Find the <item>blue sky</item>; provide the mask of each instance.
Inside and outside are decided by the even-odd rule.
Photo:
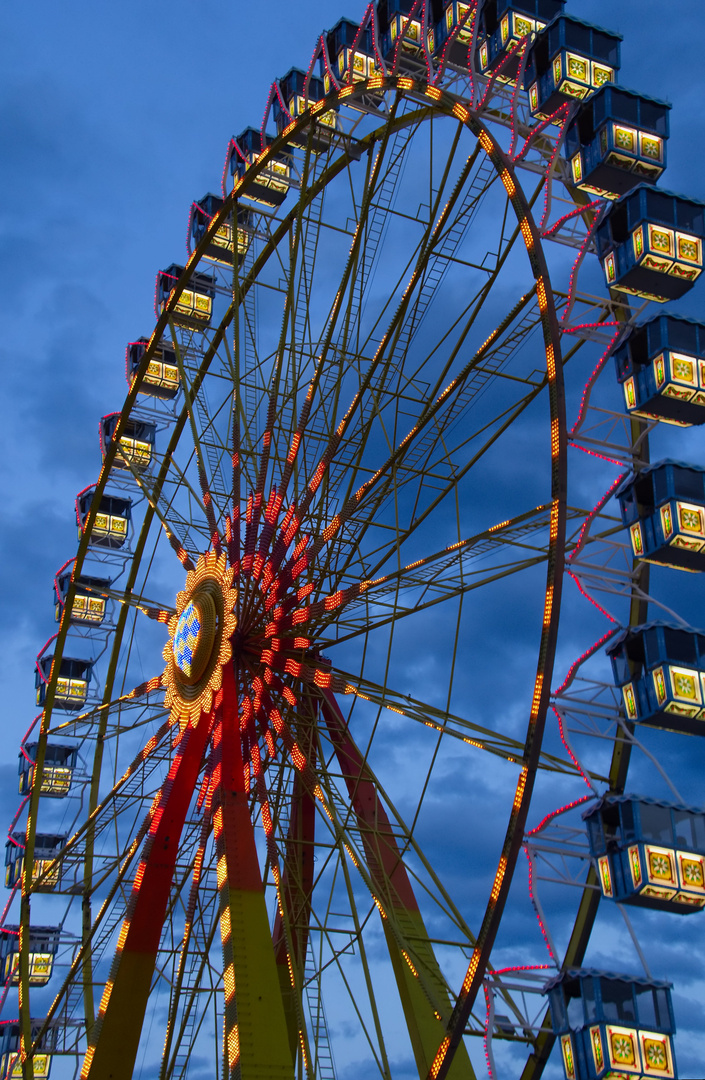
[[[5,667],[2,807],[8,821],[15,809],[15,749],[33,716],[33,660],[53,629],[52,575],[76,547],[73,502],[76,492],[95,479],[99,470],[98,418],[120,407],[125,392],[124,343],[152,330],[154,272],[173,261],[182,261],[190,201],[218,188],[228,139],[249,124],[259,127],[270,81],[293,65],[306,68],[317,34],[343,15],[358,19],[362,11],[333,1],[243,6],[214,0],[135,3],[131,0],[110,6],[72,0],[61,6],[42,0],[30,6],[5,6],[2,13],[3,91],[0,112],[4,200],[0,212],[0,271],[5,314],[0,356],[4,381],[0,433],[5,476],[0,544],[4,570],[3,617],[0,628]],[[675,0],[666,10],[660,0],[572,0],[569,11],[623,33],[621,84],[672,101],[669,165],[662,186],[705,201],[702,55],[705,38],[700,0]],[[657,972],[677,980],[680,971],[691,990],[680,998],[679,1023],[693,1032],[702,1027],[703,988],[688,948],[674,938],[682,922],[694,936],[704,915],[670,925],[643,918],[644,931],[657,936]],[[566,584],[567,634],[558,653],[567,668],[587,627],[598,636],[602,622],[584,612],[573,586]],[[669,435],[667,452],[703,463],[703,435],[695,430],[683,436],[680,453]],[[705,285],[701,283],[674,309],[697,318],[702,311]],[[607,470],[578,476],[587,496],[613,477]],[[697,579],[686,597],[682,582],[677,585],[678,599],[698,612],[703,584]],[[681,1075],[696,1076],[697,1056],[685,1049]],[[701,802],[691,770],[684,770],[689,801]],[[490,874],[497,847],[480,846]],[[453,798],[462,814],[462,777],[457,776]],[[516,915],[516,935],[529,934],[528,926]],[[612,932],[605,923],[604,953],[609,953]],[[665,595],[671,584],[660,578]],[[691,758],[703,757],[698,745]]]

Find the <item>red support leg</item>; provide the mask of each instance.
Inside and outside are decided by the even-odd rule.
[[[264,893],[245,783],[239,727],[236,686],[232,666],[227,665],[223,673],[223,694],[219,732],[221,755],[214,771],[216,790],[214,817],[225,991],[225,1052],[228,1080],[293,1080],[294,1070]]]
[[[281,911],[277,913],[273,934],[274,950],[289,1034],[289,1039],[292,1055],[297,1055],[299,1047],[299,1030],[301,1010],[301,996],[308,943],[314,872],[315,798],[305,785],[299,773],[294,774],[290,806],[290,816],[285,859],[283,868],[281,894],[283,908],[287,915],[291,953],[290,958]],[[312,751],[309,746],[307,756],[312,761]],[[290,962],[293,968],[293,981],[290,969]]]
[[[438,965],[405,867],[387,815],[367,766],[351,736],[333,694],[321,689],[322,710],[358,823],[373,888],[383,914],[382,923],[420,1077],[426,1076],[433,1062],[438,1045],[444,1036],[451,1009],[447,989]],[[459,1043],[449,1075],[455,1080],[475,1077],[464,1043]]]
[[[152,813],[152,820],[120,935],[110,978],[107,982],[81,1074],[82,1080],[131,1080],[136,1058],[183,827],[208,742],[213,720],[213,714],[202,714],[196,726],[187,728],[182,738],[175,758]]]

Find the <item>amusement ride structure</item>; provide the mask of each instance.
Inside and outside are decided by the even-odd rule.
[[[319,38],[311,61],[273,81],[261,123],[229,139],[220,189],[193,202],[187,222],[187,257],[157,272],[154,329],[138,327],[126,351],[127,396],[121,410],[100,419],[101,474],[76,497],[78,547],[54,577],[55,632],[36,658],[37,714],[19,748],[19,805],[8,834],[0,950],[4,1019],[0,1025],[0,1078],[323,1080],[419,1075],[420,1080],[560,1076],[573,1080],[677,1076],[670,975],[653,964],[647,938],[663,923],[705,907],[705,813],[681,784],[680,762],[697,763],[705,705],[705,636],[688,621],[705,563],[705,466],[683,460],[684,428],[705,421],[705,326],[660,305],[684,296],[703,270],[704,204],[664,189],[670,106],[619,84],[620,35],[585,22],[561,0],[377,0],[356,23],[344,18]],[[594,966],[600,941],[610,939],[613,962]]]

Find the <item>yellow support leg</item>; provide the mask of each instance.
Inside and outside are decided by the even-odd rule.
[[[228,1080],[293,1080],[294,1070],[280,985],[245,785],[237,712],[236,691],[232,670],[229,666],[224,673],[220,731],[220,781],[214,818],[214,831],[218,861],[217,874],[220,903],[220,926],[223,949],[225,1002],[225,1052]]]

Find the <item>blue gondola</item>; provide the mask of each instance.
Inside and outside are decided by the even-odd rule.
[[[156,423],[136,420],[129,418],[125,422],[113,463],[113,467],[127,469],[133,468],[140,473],[148,468],[152,460],[156,441]],[[100,425],[100,447],[103,458],[105,458],[120,420],[121,413],[112,413],[101,418]]]
[[[46,743],[40,795],[48,797],[62,798],[69,794],[78,755],[77,749],[71,745]],[[24,795],[31,791],[33,781],[38,743],[26,743],[19,754],[19,794]]]
[[[705,906],[705,811],[632,795],[606,795],[582,814],[586,823],[591,854],[596,863],[603,896],[620,902],[682,914],[700,910]]]
[[[278,86],[284,102],[284,109],[276,95],[273,101],[273,114],[278,133],[282,132],[289,124],[291,120],[299,117],[312,105],[322,98],[324,94],[323,81],[317,77],[312,75],[309,80],[308,95],[305,95],[306,72],[293,66],[283,77],[278,80]]]
[[[685,464],[669,460],[663,460],[642,469],[638,474],[627,477],[614,492],[619,502],[623,522],[629,530],[634,555],[647,561],[692,571],[705,571],[705,468]]]
[[[224,203],[222,197],[209,193],[193,204],[190,221],[190,234],[195,248],[205,235],[212,220],[221,209]],[[233,266],[233,215],[231,214],[220,225],[208,243],[203,253],[206,258],[229,266]],[[252,236],[250,227],[252,212],[244,207],[237,207],[237,226],[235,230],[236,247],[238,264],[242,261],[250,246]]]
[[[499,76],[500,81],[515,81],[522,56],[529,36],[540,31],[563,11],[565,0],[490,0],[482,6],[480,29],[478,36],[478,55],[480,69],[484,75],[496,70],[518,42],[525,43],[513,52],[511,58],[505,63]]]
[[[105,619],[107,600],[105,594],[111,585],[110,579],[81,575],[75,581],[74,597],[71,609],[71,622],[79,624],[100,625]],[[54,589],[56,598],[55,611],[55,621],[60,622],[73,572],[69,569],[56,577]]]
[[[291,170],[291,156],[280,152],[272,158],[267,169],[262,171],[255,181],[251,181],[243,192],[245,196],[272,206],[279,206],[284,200],[289,190]],[[243,178],[250,165],[254,164],[262,152],[263,148],[260,130],[249,127],[233,140],[229,153],[227,167],[234,183]],[[264,141],[264,149],[272,144],[273,138],[267,135]]]
[[[417,57],[421,62],[422,44],[422,27],[423,9],[420,4],[413,17],[409,16],[416,0],[377,0],[377,21],[379,44],[385,62],[392,63],[398,48],[402,55]]]
[[[567,969],[548,982],[542,991],[549,996],[552,1028],[560,1043],[566,1080],[619,1080],[644,1080],[648,1077],[673,1078],[678,1077],[673,1047],[674,1021],[669,982],[633,977],[590,969]]]
[[[36,833],[34,841],[34,859],[32,873],[32,880],[35,891],[50,892],[55,890],[61,881],[61,863],[56,859],[68,838],[68,834],[42,834]],[[25,832],[12,833],[7,842],[5,859],[6,871],[6,887],[10,888],[19,883],[23,873]]]
[[[457,68],[468,69],[468,51],[472,43],[473,27],[475,14],[469,5],[458,0],[438,0],[430,5],[433,28],[429,30],[429,49],[436,57]],[[456,30],[452,41],[448,41]],[[480,18],[485,13],[483,8]]]
[[[641,184],[610,206],[605,217],[596,228],[595,237],[598,256],[603,265],[607,285],[627,293],[661,302],[678,298],[688,291],[702,271],[702,249],[705,226],[703,215],[704,204],[645,184]]]
[[[378,72],[372,42],[371,29],[368,25],[361,34],[353,53],[353,48],[360,33],[360,25],[346,18],[341,18],[329,32],[326,37],[326,45],[329,61],[333,70],[333,75],[341,85],[347,82],[348,74],[352,58],[352,81],[365,80]],[[331,90],[331,80],[321,59],[321,74],[323,81],[324,94]]]
[[[612,663],[615,685],[621,689],[627,719],[663,729],[691,734],[705,734],[705,633],[660,622],[652,622],[624,630],[606,649]]]
[[[324,84],[322,80],[312,75],[308,85],[308,96],[304,93],[306,86],[306,73],[300,69],[293,67],[277,82],[284,104],[284,108],[275,94],[273,101],[273,115],[278,134],[283,133],[286,128],[309,108],[324,97]],[[291,135],[291,142],[304,147],[310,144],[313,153],[320,153],[330,146],[332,135],[335,131],[337,123],[337,114],[335,109],[327,109],[316,114],[316,125],[311,129]]]
[[[191,327],[201,327],[210,323],[212,316],[213,299],[215,295],[215,279],[208,274],[193,271],[187,284],[183,290],[171,314],[174,322]],[[172,264],[164,270],[158,272],[156,282],[156,295],[155,312],[158,318],[165,309],[177,282],[186,268],[178,264]]]
[[[41,926],[30,926],[29,931],[28,964],[30,985],[43,986],[48,983],[52,975],[54,959],[58,950],[60,935],[59,927]],[[0,980],[3,985],[17,985],[19,981],[19,926],[5,924],[0,930]]]
[[[620,65],[620,43],[622,36],[568,15],[559,14],[538,34],[528,49],[524,86],[529,95],[529,103],[532,114],[542,117],[552,114],[562,103],[585,99],[604,84],[615,81],[615,75]]]
[[[563,152],[571,165],[573,183],[582,190],[613,200],[642,182],[656,183],[666,167],[666,144],[669,134],[669,104],[611,84],[605,84],[581,105],[567,130]]]
[[[0,1077],[5,1080],[23,1077],[23,1068],[19,1059],[21,1030],[19,1021],[0,1021]],[[50,1023],[43,1033],[36,1049],[32,1056],[33,1073],[35,1080],[49,1080],[53,1052],[57,1045],[58,1029],[56,1023]],[[45,1021],[38,1019],[30,1019],[31,1035],[33,1042],[37,1040]]]
[[[661,314],[631,329],[628,334],[613,351],[618,379],[623,388],[627,410],[635,414],[681,425],[702,424],[705,420],[705,324],[676,315]]]
[[[105,494],[100,497],[99,508],[94,520],[90,537],[90,543],[99,547],[120,548],[126,543],[131,515],[131,499]],[[92,503],[95,489],[91,486],[78,494],[76,501],[76,510],[79,533],[79,539],[85,527]]]
[[[77,711],[84,705],[88,692],[88,686],[92,673],[93,661],[62,657],[55,692],[54,707],[67,711]],[[43,656],[38,660],[38,667],[35,671],[36,704],[41,707],[45,704],[47,682],[51,675],[51,668],[54,659],[53,655]]]
[[[173,399],[178,392],[180,383],[175,350],[169,345],[160,342],[155,348],[144,377],[140,385],[140,392],[164,399]],[[142,337],[135,342],[129,343],[126,350],[126,375],[128,383],[131,387],[150,339]]]

